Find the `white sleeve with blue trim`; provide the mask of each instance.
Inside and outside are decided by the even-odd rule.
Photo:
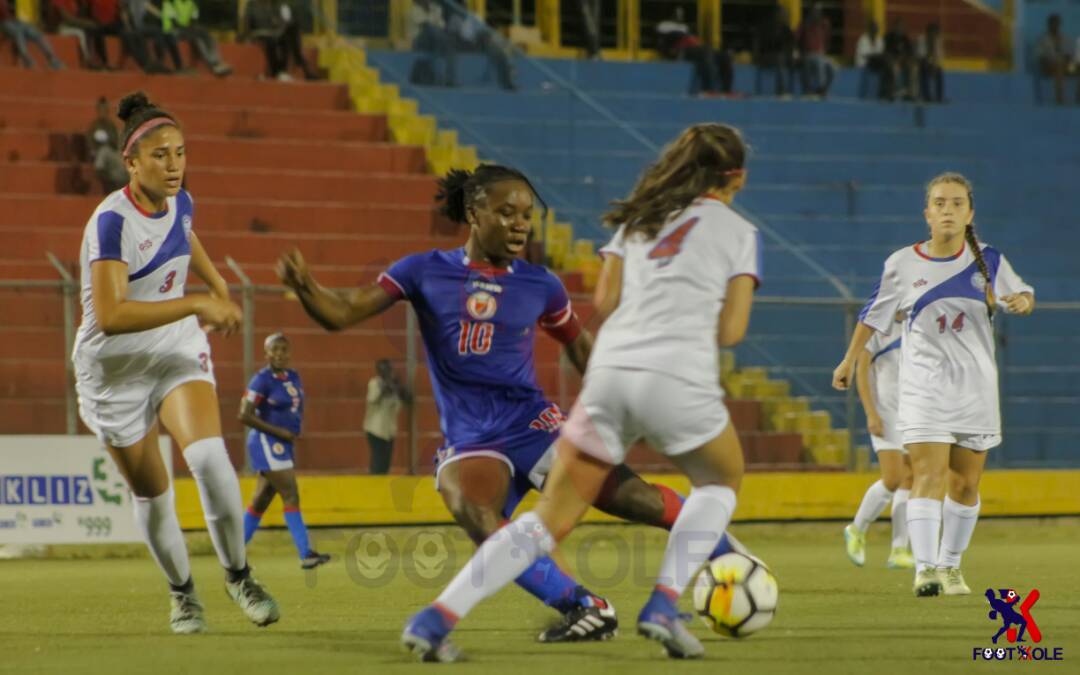
[[[1002,297],[1021,293],[1030,293],[1034,296],[1034,288],[1024,282],[1022,278],[1014,271],[1011,265],[1002,253],[995,280],[994,287],[995,297],[1000,300]]]
[[[859,315],[859,320],[876,331],[885,334],[889,333],[897,311],[902,298],[902,290],[898,265],[898,257],[903,252],[897,252],[888,258],[885,263],[882,275],[877,286]]]
[[[119,213],[112,211],[102,211],[95,216],[88,233],[87,240],[87,260],[91,263],[101,260],[113,260],[125,262],[130,262],[132,257],[124,244],[124,217]]]

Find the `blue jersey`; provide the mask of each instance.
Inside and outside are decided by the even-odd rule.
[[[436,250],[401,258],[379,277],[378,283],[393,297],[408,300],[416,312],[426,350],[433,388],[447,448],[511,450],[535,442],[537,432],[552,432],[563,421],[558,408],[547,402],[538,384],[534,364],[534,335],[538,326],[565,344],[574,340],[581,331],[562,280],[542,266],[515,259],[506,270],[470,262],[463,248],[447,251]]]
[[[255,374],[248,386],[245,398],[255,405],[255,414],[267,423],[284,428],[295,434],[299,434],[301,430],[303,411],[303,389],[301,379],[296,371],[289,369],[276,375],[268,365]]]

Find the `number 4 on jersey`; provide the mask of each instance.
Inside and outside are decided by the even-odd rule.
[[[682,224],[653,247],[648,254],[648,259],[653,260],[660,260],[658,267],[663,267],[670,263],[673,258],[681,252],[684,239],[699,221],[699,217],[694,217]]]

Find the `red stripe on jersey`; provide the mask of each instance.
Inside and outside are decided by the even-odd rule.
[[[555,328],[563,324],[568,321],[573,313],[570,301],[568,301],[567,305],[562,309],[552,314],[542,316],[539,320],[539,324],[544,328]]]
[[[567,345],[573,342],[580,334],[582,330],[579,319],[576,314],[570,312],[568,319],[559,325],[550,327],[542,325],[541,326],[548,335],[562,344]]]
[[[250,390],[247,391],[246,399],[256,405],[258,405],[266,398],[257,392]]]
[[[406,294],[402,286],[388,274],[383,271],[377,279],[377,283],[392,297],[399,300],[405,298]]]
[[[139,205],[133,197],[131,193],[129,185],[125,185],[123,189],[124,194],[133,206],[137,209],[140,214],[150,218],[160,218],[168,214],[168,210],[167,209],[160,212],[154,213],[147,211]]]
[[[926,241],[922,241],[915,244],[913,247],[916,253],[921,257],[927,260],[935,262],[944,262],[954,260],[960,257],[964,252],[966,248],[966,242],[962,244],[961,248],[955,255],[937,258],[929,256],[920,249],[920,246]]]

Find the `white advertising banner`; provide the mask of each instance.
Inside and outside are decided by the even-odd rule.
[[[130,492],[122,476],[105,448],[94,436],[82,435],[18,436],[0,436],[0,544],[54,544],[136,542],[142,541],[135,527]],[[160,440],[163,459],[171,474],[171,446],[169,437],[163,436]]]

